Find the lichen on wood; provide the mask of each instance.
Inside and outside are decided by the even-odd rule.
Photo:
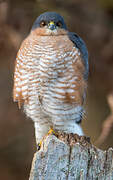
[[[63,133],[59,133],[59,136],[57,137],[53,135],[49,135],[44,141],[42,146],[40,150],[36,152],[33,159],[31,171],[29,180],[98,180],[113,180],[113,163],[112,159],[113,153],[113,149],[109,148],[107,151],[103,151],[97,148],[90,143],[89,138],[88,138],[84,136],[79,137],[78,135],[71,135],[73,134],[68,135]]]

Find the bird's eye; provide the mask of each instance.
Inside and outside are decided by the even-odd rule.
[[[45,21],[41,21],[40,23],[40,27],[44,27],[46,24],[46,22]]]
[[[57,26],[61,28],[62,27],[62,23],[60,21],[56,23]]]

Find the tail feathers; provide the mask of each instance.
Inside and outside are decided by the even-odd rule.
[[[65,132],[66,133],[71,134],[69,133],[78,134],[79,136],[83,136],[84,134],[82,129],[80,125],[81,124],[78,124],[74,122],[73,124],[68,124],[62,128],[58,129]]]
[[[84,134],[82,128],[79,124],[75,124],[74,128],[74,132],[71,133],[78,134],[79,136],[83,136]]]

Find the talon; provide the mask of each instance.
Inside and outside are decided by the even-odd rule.
[[[41,147],[39,142],[37,145],[37,150],[39,151]]]
[[[37,150],[40,150],[44,137],[37,145]]]
[[[41,150],[40,149],[42,145],[42,143],[47,136],[51,134],[57,135],[57,133],[51,128],[48,132],[37,145],[37,150]]]
[[[53,134],[56,135],[56,133],[52,128],[48,131],[47,135]]]

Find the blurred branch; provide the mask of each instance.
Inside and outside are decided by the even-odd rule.
[[[101,145],[107,138],[110,133],[110,132],[113,127],[113,92],[109,94],[108,93],[107,100],[108,104],[111,112],[109,116],[107,118],[103,123],[102,127],[102,131],[99,137],[95,143],[98,145]]]

